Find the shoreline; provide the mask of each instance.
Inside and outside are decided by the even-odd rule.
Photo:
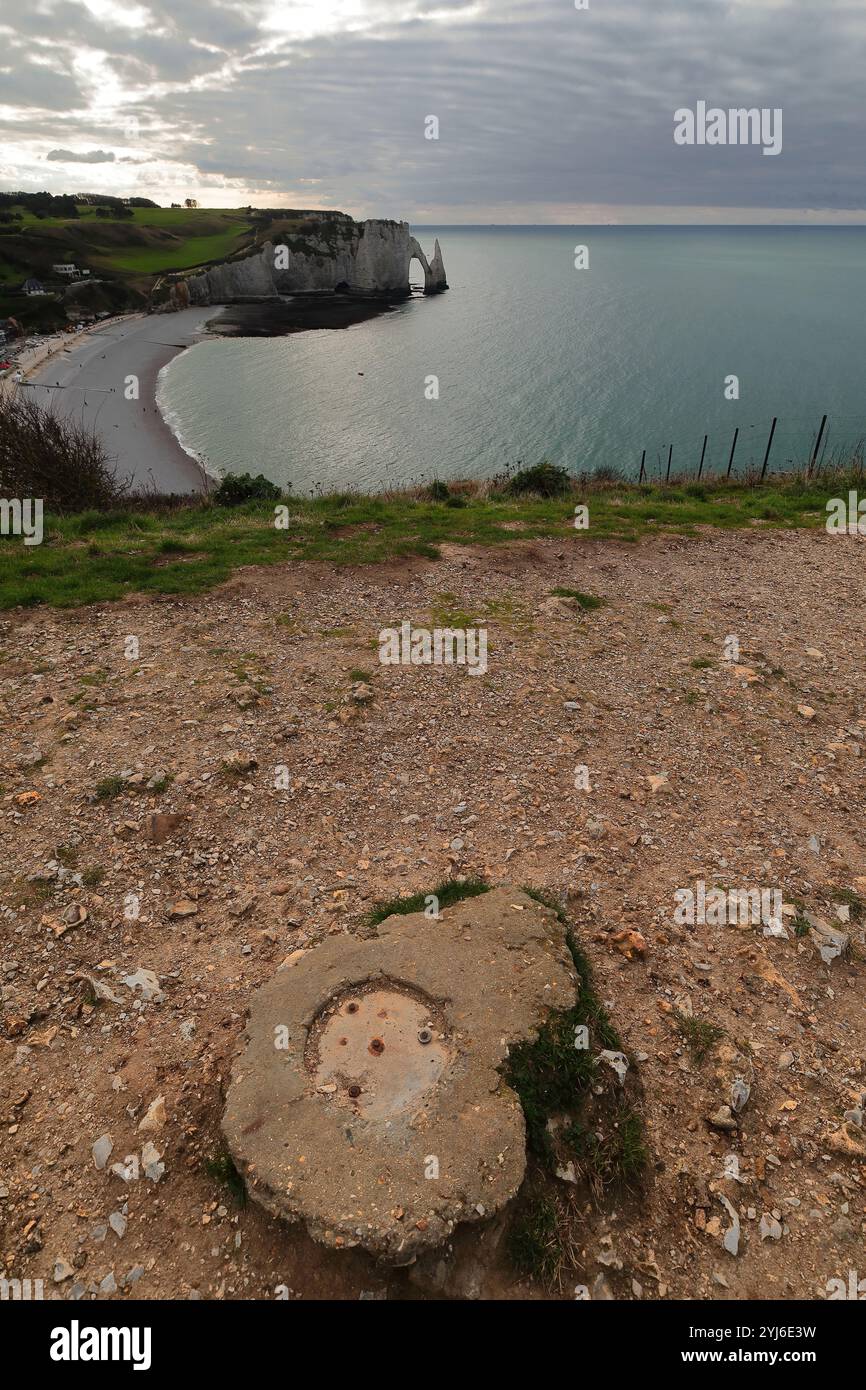
[[[203,463],[184,447],[162,413],[158,400],[158,375],[175,357],[208,335],[207,322],[222,306],[204,306],[170,315],[133,314],[106,321],[67,341],[30,366],[24,380],[42,404],[47,397],[55,410],[91,426],[102,438],[110,457],[129,492],[154,492],[186,495],[207,493],[214,481]],[[137,379],[137,388],[130,387],[131,378]],[[137,394],[128,399],[128,390],[135,389]]]
[[[121,478],[127,478],[127,491],[206,495],[220,479],[184,440],[179,426],[171,421],[161,399],[165,371],[178,356],[207,339],[243,337],[279,337],[301,332],[346,328],[394,309],[395,301],[356,299],[345,295],[326,296],[295,296],[288,300],[194,306],[171,313],[122,315],[86,328],[80,333],[28,351],[36,359],[20,365],[26,385],[40,401],[50,396],[51,406],[92,426],[101,436]],[[138,379],[138,396],[126,399],[126,384],[132,375]]]

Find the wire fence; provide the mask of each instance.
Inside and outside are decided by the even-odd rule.
[[[774,417],[770,420],[727,428],[709,428],[703,433],[641,450],[638,481],[657,482],[678,478],[759,477],[802,471],[811,477],[825,470],[843,466],[863,470],[866,423],[852,415],[825,413],[810,426],[802,419]]]

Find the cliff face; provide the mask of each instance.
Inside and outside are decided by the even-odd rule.
[[[271,299],[294,292],[347,290],[356,294],[378,296],[409,294],[409,264],[416,256],[424,270],[426,295],[448,288],[438,239],[430,263],[406,223],[378,220],[356,223],[347,218],[325,220],[302,236],[287,236],[266,242],[253,254],[217,265],[186,281],[191,304],[228,303],[236,300]]]

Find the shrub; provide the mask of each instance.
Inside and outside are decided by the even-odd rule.
[[[569,474],[564,468],[554,465],[545,460],[529,468],[521,470],[514,475],[508,486],[508,490],[513,494],[533,492],[547,498],[565,495],[571,490],[571,480]]]
[[[213,501],[222,506],[237,506],[249,500],[279,500],[281,493],[279,488],[261,473],[254,477],[248,473],[240,474],[227,473],[213,495]]]
[[[123,494],[127,480],[120,480],[100,438],[90,427],[73,418],[56,414],[20,388],[0,398],[0,495],[9,498],[41,498],[46,511],[81,512],[90,509],[104,510],[116,506]]]

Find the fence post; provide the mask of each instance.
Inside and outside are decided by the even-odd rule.
[[[644,449],[642,453],[639,478],[639,484],[643,481],[645,464],[646,450]]]
[[[697,477],[700,479],[704,461],[708,438],[709,437],[705,434],[703,442],[703,446],[701,456]]]
[[[777,421],[777,417],[774,417],[772,423],[770,432],[767,444],[761,472],[761,481],[764,480]]]
[[[670,475],[671,466],[672,450],[672,443],[669,447],[669,453],[667,465],[666,482],[669,481]]]
[[[811,477],[813,469],[817,459],[820,446],[827,420],[827,414],[824,414],[820,426],[811,461],[809,465],[808,476]]]
[[[726,477],[730,477],[739,431],[739,426],[735,430],[730,455]]]

